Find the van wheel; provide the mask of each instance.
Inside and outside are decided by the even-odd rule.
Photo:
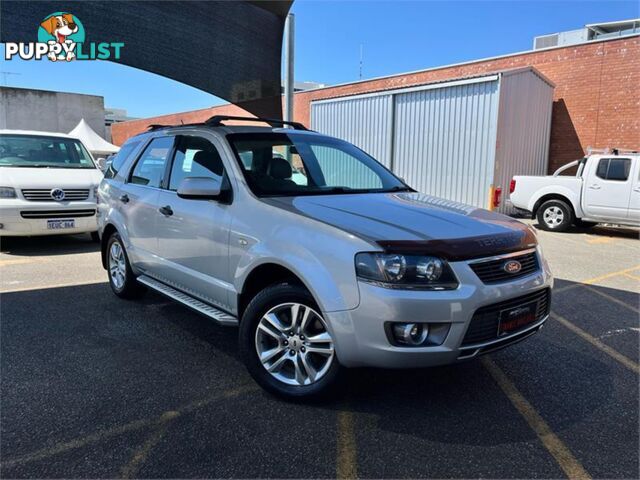
[[[130,264],[121,238],[117,232],[114,232],[108,240],[106,253],[107,257],[107,267],[109,278],[109,283],[113,292],[120,298],[130,299],[139,298],[147,290],[136,279],[132,272]]]
[[[240,324],[239,347],[241,356],[250,374],[258,384],[271,393],[291,399],[316,397],[327,394],[336,383],[341,369],[335,351],[334,340],[320,311],[309,292],[303,287],[285,283],[268,287],[255,296],[246,309]]]
[[[543,230],[552,231],[566,231],[572,224],[574,220],[574,216],[572,208],[566,203],[560,200],[550,200],[543,203],[539,208],[537,212],[537,219],[540,226]]]
[[[100,241],[100,237],[97,231],[93,232],[90,232],[91,241],[97,243],[101,242]]]

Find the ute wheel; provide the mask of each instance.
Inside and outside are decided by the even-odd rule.
[[[240,324],[239,345],[240,354],[250,374],[258,384],[271,393],[290,399],[304,399],[326,395],[336,385],[341,368],[335,353],[334,341],[325,321],[310,293],[304,287],[285,283],[268,287],[256,295],[246,308]]]
[[[135,277],[132,272],[130,264],[121,238],[117,232],[114,232],[108,240],[106,253],[107,259],[107,267],[111,289],[118,297],[126,299],[132,299],[139,298],[145,291],[144,286],[137,282]]]
[[[97,231],[93,232],[90,232],[91,240],[93,242],[99,243],[100,241],[100,237]]]
[[[574,220],[573,210],[568,204],[561,200],[548,200],[539,207],[537,213],[537,219],[540,226],[543,230],[552,231],[566,231],[572,224]]]

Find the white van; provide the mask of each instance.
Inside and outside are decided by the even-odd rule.
[[[90,154],[80,140],[65,134],[34,131],[12,130],[0,130],[0,237],[90,233],[94,240],[98,240],[96,214],[97,188],[103,176]]]

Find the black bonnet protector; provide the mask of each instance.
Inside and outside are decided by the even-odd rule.
[[[536,237],[530,229],[523,225],[523,229],[519,231],[463,238],[408,241],[390,241],[380,240],[376,241],[384,250],[390,253],[396,253],[430,255],[441,257],[450,261],[460,261],[515,252],[535,247],[537,243]]]

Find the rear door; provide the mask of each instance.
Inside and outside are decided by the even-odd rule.
[[[632,189],[629,202],[629,220],[633,223],[640,224],[640,157],[633,158],[634,165],[632,168]]]
[[[117,199],[120,205],[120,210],[124,218],[130,244],[128,251],[132,261],[145,270],[153,270],[157,264],[157,257],[159,253],[157,232],[158,208],[158,200],[168,162],[173,149],[174,137],[155,137],[143,150],[134,164],[126,179],[126,183]]]
[[[632,187],[631,173],[632,159],[623,157],[602,157],[590,163],[584,187],[584,210],[589,218],[595,218],[617,220],[626,220],[628,216],[629,203]]]
[[[229,293],[233,288],[229,280],[228,239],[231,215],[230,211],[231,205],[227,202],[208,200],[186,199],[178,197],[177,189],[183,179],[189,177],[212,177],[228,182],[220,151],[209,139],[196,135],[179,135],[176,141],[175,153],[168,177],[167,186],[159,194],[159,206],[163,211],[158,218],[158,236],[161,261],[160,272],[162,278],[182,290],[195,295],[203,300],[229,309]]]

